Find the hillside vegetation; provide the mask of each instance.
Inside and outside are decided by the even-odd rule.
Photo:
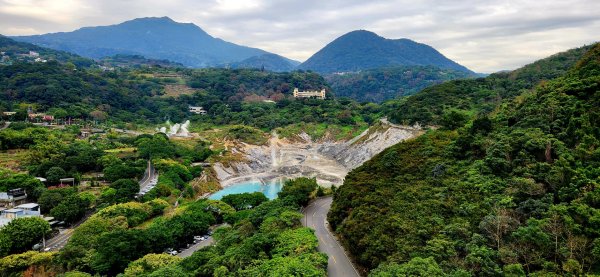
[[[464,114],[489,114],[505,101],[510,100],[520,95],[525,91],[531,89],[543,80],[550,80],[565,74],[592,46],[585,46],[554,55],[538,61],[511,72],[504,72],[492,74],[485,78],[449,81],[443,84],[427,88],[413,96],[389,102],[388,117],[391,121],[396,123],[413,124],[417,122],[423,125],[438,125],[442,123],[444,115],[452,111],[457,111]]]
[[[478,276],[522,275],[526,273],[533,276],[576,275],[600,272],[600,236],[598,223],[600,219],[600,170],[600,54],[600,45],[595,45],[561,77],[543,83],[502,106],[494,114],[476,117],[453,131],[454,124],[443,125],[442,129],[429,132],[417,139],[393,146],[349,174],[344,184],[335,194],[329,221],[342,238],[344,244],[362,266],[372,270],[372,276],[387,276],[409,272],[418,275]],[[559,67],[537,70],[541,76],[530,76],[527,80],[540,80],[549,77],[545,72],[557,72]],[[478,89],[467,85],[485,83],[485,78],[474,81],[459,81],[472,91]],[[518,81],[528,70],[508,74]],[[547,60],[538,65],[556,64]],[[440,87],[427,90],[424,94],[436,91]]]
[[[317,252],[318,241],[313,230],[301,226],[299,209],[316,193],[317,185],[314,179],[301,178],[287,181],[278,199],[268,201],[265,196],[259,197],[249,194],[233,195],[221,201],[203,199],[174,208],[161,198],[143,202],[128,202],[111,205],[100,210],[75,229],[72,236],[65,247],[59,251],[45,252],[32,251],[0,257],[0,276],[22,276],[30,273],[54,276],[65,272],[66,276],[121,276],[179,276],[325,276],[327,268],[327,255]],[[214,223],[222,225],[214,231],[215,244],[199,249],[186,259],[164,253],[165,249],[184,246],[193,241],[192,237],[205,234]],[[248,200],[257,206],[248,206]],[[20,226],[11,226],[10,232]],[[48,223],[36,218],[43,225]],[[0,232],[0,238],[4,239],[4,233]]]
[[[399,66],[395,67],[388,67],[364,70],[359,72],[352,72],[341,74],[334,74],[326,75],[325,78],[338,97],[348,97],[361,102],[381,102],[403,96],[411,95],[416,93],[427,87],[439,84],[445,81],[457,79],[474,77],[476,75],[469,73],[451,69],[443,69],[433,66]]]
[[[102,69],[93,61],[24,43],[18,42],[2,37],[2,44],[9,54],[26,53],[32,49],[40,49],[40,56],[48,58],[47,62],[35,62],[27,60],[16,60],[10,65],[0,65],[0,111],[14,111],[18,114],[4,120],[17,121],[26,119],[28,109],[53,116],[60,121],[78,120],[108,125],[115,124],[122,127],[149,126],[167,121],[180,122],[190,118],[193,123],[200,123],[205,128],[213,128],[217,126],[243,124],[269,131],[275,128],[301,123],[337,125],[363,128],[365,124],[373,121],[380,109],[377,105],[359,103],[349,100],[336,100],[325,80],[318,74],[310,72],[277,73],[251,69],[188,69],[177,67],[149,66],[153,61],[137,56],[118,56],[102,61],[109,66],[125,63],[126,67],[118,67],[111,70]],[[292,98],[293,88],[304,90],[328,89],[327,100],[306,99],[300,100]],[[189,106],[201,106],[207,111],[207,115],[195,115],[188,112]],[[80,59],[90,63],[79,65],[73,64]],[[19,49],[9,53],[9,49]]]
[[[231,63],[226,65],[226,67],[233,68],[252,68],[271,71],[278,72],[286,72],[293,71],[299,63],[299,62],[292,60],[286,58],[276,54],[263,54],[263,55],[251,57],[246,59],[242,61]]]
[[[3,56],[8,58],[3,58],[2,63],[11,64],[21,61],[34,61],[36,57],[28,57],[30,51],[37,52],[39,58],[47,60],[55,60],[63,63],[70,62],[77,66],[88,67],[94,64],[94,61],[90,59],[81,57],[77,55],[62,51],[55,50],[38,46],[23,42],[18,42],[2,35],[0,35],[0,52],[4,52]]]

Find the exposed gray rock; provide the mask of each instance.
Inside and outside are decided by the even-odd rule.
[[[305,132],[298,135],[303,142],[295,142],[279,139],[277,135],[273,133],[268,146],[257,146],[245,144],[240,144],[236,151],[244,155],[246,161],[238,162],[233,162],[226,166],[220,163],[215,163],[213,167],[223,187],[243,180],[260,180],[264,182],[277,178],[315,177],[321,185],[327,186],[334,185],[341,185],[346,174],[385,149],[404,140],[419,136],[423,131],[417,126],[413,127],[394,125],[384,120],[367,130],[360,135],[348,141],[323,141],[315,142]]]

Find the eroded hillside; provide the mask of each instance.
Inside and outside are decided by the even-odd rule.
[[[320,184],[328,186],[341,184],[346,174],[388,147],[407,139],[414,138],[424,132],[418,127],[402,126],[391,124],[386,121],[381,121],[351,140],[336,141],[327,136],[318,140],[314,140],[304,132],[293,138],[279,138],[276,132],[272,134],[268,144],[261,146],[239,143],[229,151],[242,158],[233,160],[223,161],[215,163],[214,168],[223,186],[248,179],[266,181],[281,177],[292,178],[301,176],[310,177],[316,177]]]

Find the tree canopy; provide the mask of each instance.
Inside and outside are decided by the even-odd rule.
[[[461,275],[500,276],[597,274],[600,267],[598,253],[600,238],[595,221],[600,212],[597,200],[600,159],[600,120],[600,45],[595,45],[577,62],[567,59],[573,66],[559,77],[540,84],[530,91],[522,91],[518,97],[506,100],[490,115],[473,115],[465,120],[451,120],[440,129],[430,131],[418,138],[392,146],[347,175],[343,185],[334,194],[334,201],[327,219],[340,235],[344,244],[360,264],[373,271],[373,276],[420,275]],[[468,82],[487,82],[487,80],[465,81],[466,91],[473,88]],[[564,59],[564,54],[549,59]],[[514,74],[525,74],[526,69]],[[458,117],[450,114],[448,119]],[[430,91],[442,89],[433,87]]]

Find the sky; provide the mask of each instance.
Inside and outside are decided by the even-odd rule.
[[[304,61],[334,39],[348,32],[359,29],[369,30],[387,38],[407,38],[430,45],[449,58],[477,72],[488,73],[504,70],[511,70],[561,51],[600,41],[600,0],[594,0],[412,0],[176,0],[0,0],[0,35],[26,35],[75,30],[81,27],[117,24],[124,21],[140,17],[167,16],[178,22],[191,22],[199,26],[213,36],[242,45],[255,47],[300,61]]]

